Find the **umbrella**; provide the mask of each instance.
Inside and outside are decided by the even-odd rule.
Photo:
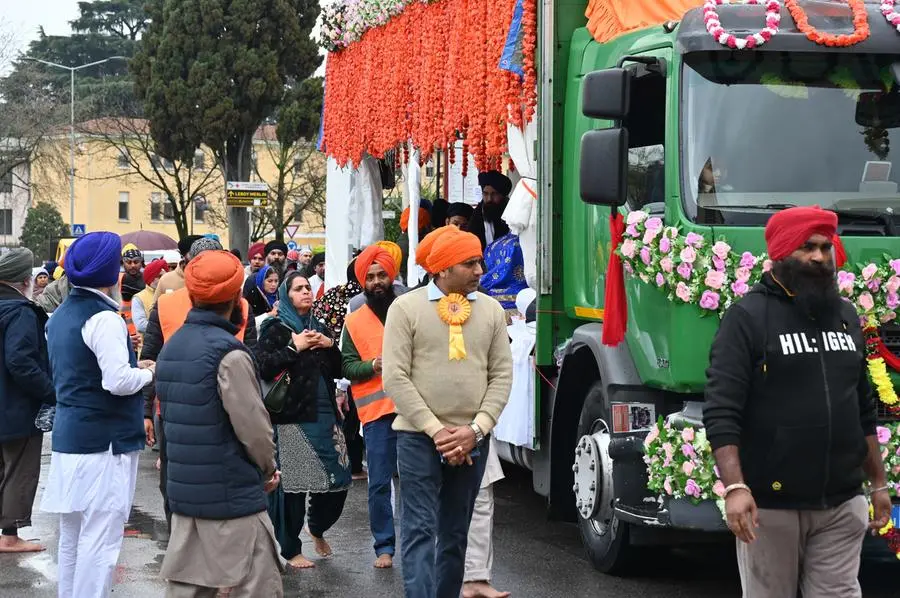
[[[121,235],[121,242],[123,247],[129,243],[131,243],[138,247],[141,251],[164,250],[177,250],[178,246],[177,242],[165,234],[151,231],[142,230]]]

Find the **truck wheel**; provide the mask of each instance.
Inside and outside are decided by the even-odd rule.
[[[609,424],[609,410],[601,383],[593,384],[586,397],[580,417],[573,466],[575,484],[573,488],[578,516],[578,525],[586,552],[594,567],[604,573],[618,575],[625,573],[629,565],[632,549],[629,544],[629,525],[617,519],[613,510],[614,496],[612,461],[608,453],[611,431]]]

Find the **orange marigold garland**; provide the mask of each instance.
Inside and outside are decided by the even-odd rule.
[[[522,23],[523,27],[523,62],[524,78],[522,87],[524,99],[524,122],[529,122],[534,116],[537,105],[537,76],[535,62],[535,56],[537,40],[537,2],[530,0],[524,0],[523,5]]]
[[[854,34],[834,34],[822,33],[810,25],[806,13],[799,4],[797,0],[785,0],[785,5],[788,9],[799,30],[809,39],[818,44],[833,47],[847,47],[861,42],[867,39],[870,34],[866,8],[864,0],[849,0],[849,5],[851,10],[854,28]]]

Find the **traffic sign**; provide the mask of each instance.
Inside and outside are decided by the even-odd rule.
[[[296,250],[298,246],[296,242],[292,240],[287,243],[288,250]]]
[[[263,207],[267,205],[268,193],[268,185],[264,182],[251,182],[229,181],[226,184],[226,205],[229,207]]]
[[[76,237],[85,235],[86,231],[86,224],[73,224],[71,227],[71,232],[72,236]]]
[[[286,233],[287,233],[290,238],[294,238],[299,228],[299,225],[286,225],[285,228]]]

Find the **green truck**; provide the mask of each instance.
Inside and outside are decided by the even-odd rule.
[[[867,4],[870,37],[850,47],[826,47],[809,41],[783,9],[780,32],[759,48],[738,51],[719,43],[707,30],[701,1],[679,19],[624,34],[601,44],[585,29],[585,0],[539,2],[539,278],[536,358],[537,374],[535,451],[500,447],[505,458],[531,467],[535,491],[546,497],[552,514],[577,520],[588,557],[601,572],[622,572],[635,545],[678,542],[727,532],[713,502],[663,501],[648,486],[642,447],[648,424],[660,417],[700,424],[709,345],[719,323],[716,314],[693,303],[673,300],[671,291],[626,274],[627,326],[623,342],[614,347],[603,345],[604,292],[611,247],[609,213],[643,211],[686,234],[693,231],[709,241],[725,239],[734,252],[764,253],[763,225],[774,211],[792,205],[819,205],[839,212],[839,231],[852,265],[899,256],[900,172],[891,170],[890,146],[900,147],[900,34],[884,17],[877,2]],[[812,1],[802,3],[811,23],[825,33],[853,31],[846,2]],[[765,7],[725,4],[717,8],[722,24],[742,36],[761,30]],[[886,346],[899,349],[893,323],[881,331]]]

